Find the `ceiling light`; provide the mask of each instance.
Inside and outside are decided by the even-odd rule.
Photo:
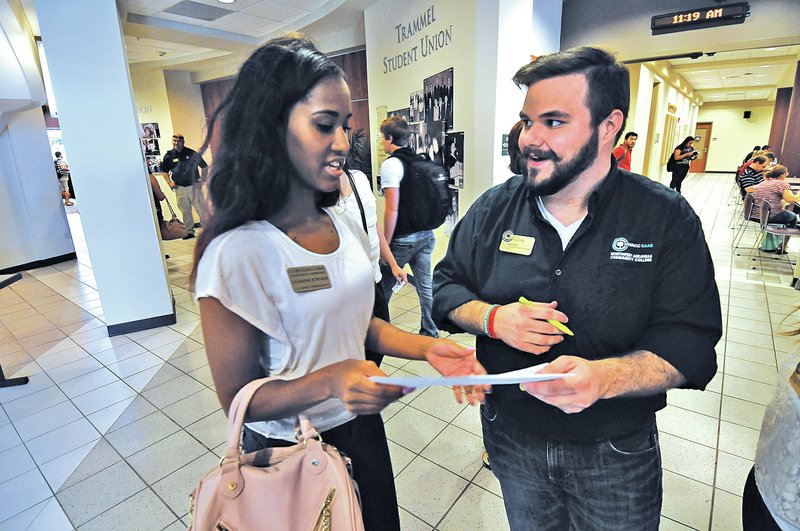
[[[770,48],[765,48],[765,51],[772,51],[776,49],[775,47],[768,47]]]
[[[772,65],[760,65],[760,68],[768,68]]]
[[[231,4],[235,2],[235,0],[217,0],[221,3],[226,4]]]

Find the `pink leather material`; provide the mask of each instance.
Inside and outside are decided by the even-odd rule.
[[[307,418],[301,416],[300,425],[303,441],[296,445],[284,448],[269,448],[246,454],[240,454],[239,442],[247,408],[256,390],[270,379],[266,378],[250,382],[238,392],[230,407],[226,453],[221,465],[207,472],[192,494],[193,518],[189,529],[196,531],[214,531],[218,524],[231,531],[279,530],[284,531],[324,529],[319,525],[327,497],[333,492],[330,504],[330,529],[334,531],[364,531],[356,485],[348,471],[345,459],[334,447],[318,440],[316,431]]]

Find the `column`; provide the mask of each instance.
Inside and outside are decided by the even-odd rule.
[[[790,102],[787,116],[783,143],[780,150],[779,162],[789,168],[791,175],[800,175],[800,68],[797,68]]]
[[[35,0],[36,8],[58,108],[64,142],[70,148],[70,165],[80,203],[81,218],[109,333],[113,335],[174,323],[175,317],[172,297],[159,237],[147,172],[140,145],[138,121],[125,54],[121,25],[115,3],[104,0],[83,0],[79,2],[65,2],[61,0]]]
[[[789,110],[793,89],[789,87],[777,89],[772,122],[769,137],[769,144],[773,149],[780,162],[781,158],[781,148],[783,144]]]

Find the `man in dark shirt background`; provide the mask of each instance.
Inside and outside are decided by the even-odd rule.
[[[193,150],[185,146],[185,140],[183,134],[173,134],[172,139],[173,149],[168,151],[165,155],[160,170],[168,175],[168,184],[175,192],[183,223],[189,233],[183,239],[194,238],[194,219],[192,213],[192,206],[197,212],[202,226],[206,219],[206,204],[202,186],[205,181],[208,166],[202,157]],[[198,165],[202,170],[202,177],[198,169]]]
[[[434,272],[433,318],[444,331],[476,333],[477,356],[491,374],[548,363],[542,373],[570,373],[565,379],[494,387],[481,409],[485,447],[502,490],[511,529],[658,529],[662,497],[662,472],[654,412],[666,406],[666,390],[677,387],[704,389],[716,372],[715,346],[722,334],[720,304],[711,258],[698,217],[681,196],[648,178],[614,169],[611,152],[623,130],[629,107],[629,78],[627,69],[606,52],[590,47],[542,56],[519,70],[513,80],[527,91],[520,117],[526,122],[519,141],[525,173],[491,189],[478,199],[454,230],[446,256]],[[575,336],[566,335],[549,320],[567,324]],[[533,306],[517,302],[521,296],[535,302]]]

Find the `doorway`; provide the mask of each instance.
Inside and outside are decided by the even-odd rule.
[[[697,122],[694,134],[695,141],[693,147],[698,153],[697,158],[690,163],[690,173],[704,173],[706,168],[707,159],[711,136],[712,122]]]

